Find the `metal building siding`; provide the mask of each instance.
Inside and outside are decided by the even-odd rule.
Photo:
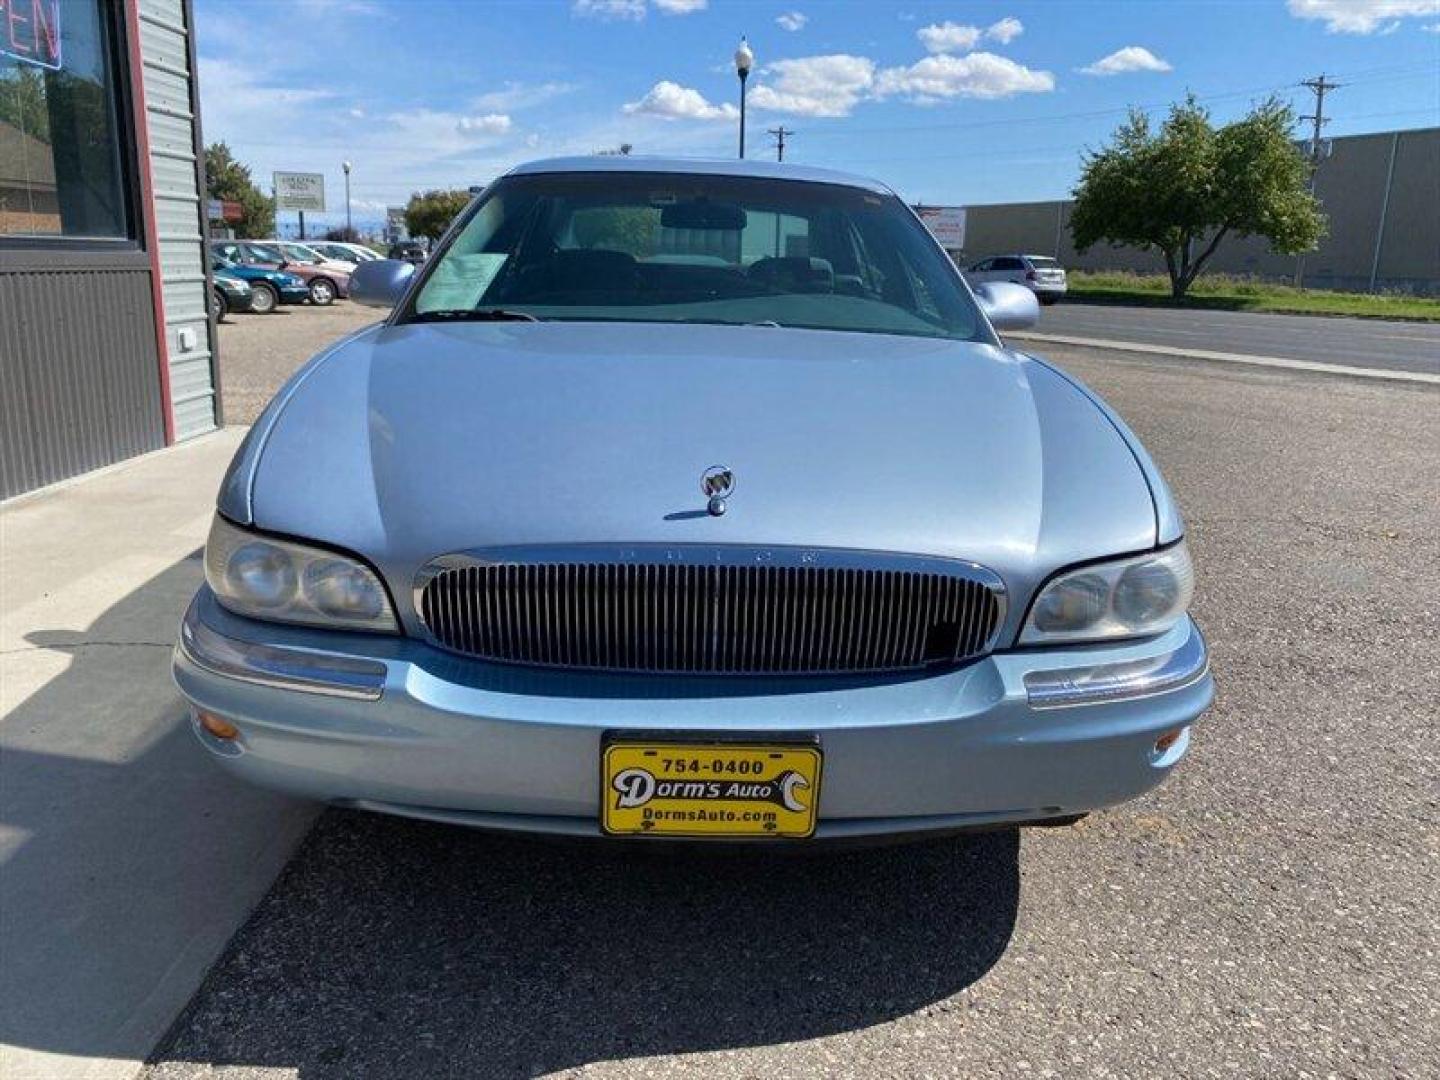
[[[0,432],[0,498],[5,498],[165,445],[158,389],[150,276],[147,268],[109,270],[0,272]]]
[[[198,181],[186,6],[182,0],[139,0],[138,11],[155,219],[170,368],[170,386],[176,440],[182,440],[213,429],[216,421],[215,382],[204,260],[204,204]],[[193,330],[194,348],[182,348],[181,330]]]
[[[1440,127],[1400,133],[1395,149],[1393,184],[1385,214],[1384,232],[1380,239],[1379,279],[1384,280],[1440,280],[1440,189]]]

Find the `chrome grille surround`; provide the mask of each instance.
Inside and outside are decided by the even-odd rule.
[[[465,655],[491,661],[583,670],[680,674],[873,673],[958,664],[989,654],[1005,621],[1007,598],[1002,578],[986,568],[964,560],[840,549],[691,545],[569,545],[483,549],[433,559],[416,576],[413,604],[434,645]]]

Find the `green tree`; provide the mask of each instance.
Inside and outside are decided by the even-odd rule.
[[[1242,119],[1218,128],[1212,125],[1209,114],[1192,97],[1174,107],[1156,131],[1144,114],[1134,110],[1106,147],[1085,157],[1070,224],[1075,247],[1082,252],[1099,242],[1163,252],[1174,298],[1182,298],[1227,236],[1263,235],[1276,253],[1295,254],[1313,249],[1325,232],[1326,222],[1309,187],[1310,164],[1290,137],[1294,116],[1289,106],[1272,97]]]
[[[38,70],[17,64],[13,69],[0,74],[0,122],[16,128],[43,143],[50,144],[49,110],[44,79]]]
[[[578,209],[573,216],[573,230],[577,242],[581,248],[601,248],[622,251],[641,259],[655,254],[658,247],[660,230],[660,212],[648,207],[595,207]]]
[[[252,181],[250,169],[236,160],[225,142],[208,145],[205,151],[205,163],[208,193],[211,198],[240,203],[242,214],[240,221],[232,223],[238,237],[245,238],[264,238],[275,234],[275,201],[263,193]]]
[[[471,195],[465,190],[434,190],[412,194],[405,210],[405,220],[408,233],[413,237],[426,237],[433,241],[438,239],[469,203]]]

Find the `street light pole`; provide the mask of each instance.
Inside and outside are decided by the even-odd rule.
[[[746,90],[747,80],[754,61],[754,54],[743,36],[742,40],[734,55],[737,74],[740,82],[739,150],[739,158],[745,159],[746,109]]]
[[[351,213],[351,200],[350,177],[352,165],[347,159],[342,165],[345,178],[346,224],[346,241],[353,240],[353,233]]]

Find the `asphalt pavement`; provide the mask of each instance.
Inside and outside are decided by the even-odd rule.
[[[1040,348],[1099,389],[1137,430],[1168,475],[1186,514],[1200,582],[1195,611],[1211,642],[1219,695],[1178,772],[1153,794],[1063,830],[1009,830],[900,847],[812,853],[661,852],[616,845],[518,839],[344,811],[327,811],[154,1056],[147,1079],[582,1075],[589,1076],[1440,1076],[1440,752],[1440,390],[1077,348]],[[1373,327],[1316,319],[1315,339],[1375,333]]]
[[[1283,358],[1384,370],[1440,374],[1440,323],[1431,323],[1242,312],[1091,304],[1067,301],[1043,309],[1037,332],[1043,334]]]

